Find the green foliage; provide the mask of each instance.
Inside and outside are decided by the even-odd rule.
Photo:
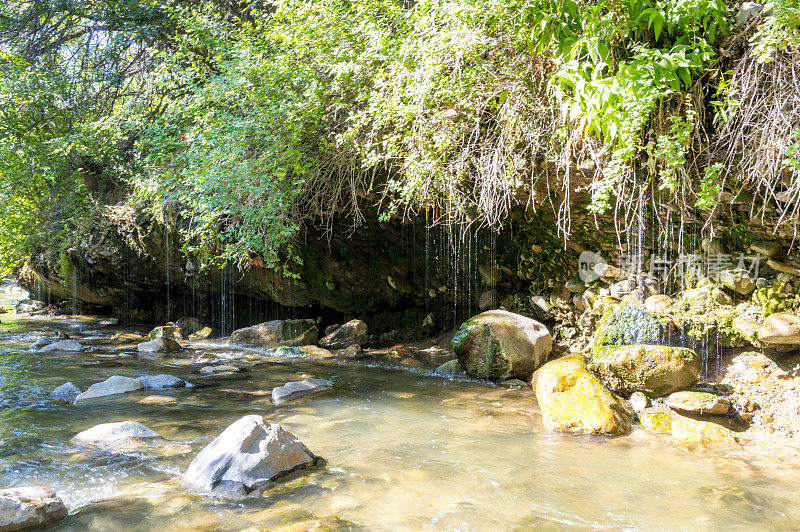
[[[753,52],[760,62],[768,62],[774,59],[776,53],[789,48],[800,49],[800,7],[796,0],[772,0],[765,3],[763,8],[764,20],[759,26],[751,41],[753,48]]]

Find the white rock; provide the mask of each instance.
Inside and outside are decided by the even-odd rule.
[[[290,433],[278,425],[267,422],[262,416],[250,415],[237,420],[227,428],[195,457],[182,477],[184,485],[188,488],[203,491],[232,491],[246,493],[264,486],[277,478],[294,471],[312,466],[318,460],[306,446]]]
[[[130,452],[139,450],[165,441],[159,434],[140,423],[133,421],[122,421],[97,425],[78,434],[71,439],[70,443],[106,452]]]
[[[27,529],[41,526],[62,520],[68,515],[68,511],[63,502],[53,491],[42,487],[31,486],[0,490],[0,531],[7,532]]]
[[[42,352],[53,352],[57,351],[72,352],[82,352],[84,349],[82,345],[75,340],[71,339],[66,339],[68,340],[63,340],[46,345],[39,350]]]
[[[104,381],[91,385],[87,391],[82,393],[75,398],[75,404],[91,399],[100,397],[126,393],[143,389],[143,384],[138,380],[133,378],[118,376],[112,376]]]

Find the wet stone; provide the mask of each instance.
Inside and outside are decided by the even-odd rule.
[[[67,382],[55,388],[51,393],[52,396],[57,398],[64,399],[71,399],[83,392],[75,385],[71,382]]]
[[[57,522],[63,519],[68,515],[68,511],[63,502],[53,491],[43,487],[29,486],[0,490],[0,531],[7,532],[30,529]]]
[[[277,404],[302,397],[310,394],[322,392],[330,389],[334,386],[329,380],[317,378],[307,378],[301,381],[293,381],[272,390],[272,399]]]
[[[144,388],[151,389],[162,389],[177,388],[192,387],[191,383],[174,376],[166,374],[159,374],[161,375],[149,376],[151,375],[142,376],[137,378],[142,384]]]
[[[143,389],[143,385],[139,380],[132,378],[120,376],[112,376],[104,381],[91,385],[87,391],[82,393],[75,398],[75,404],[96,398],[113,395],[121,394]]]

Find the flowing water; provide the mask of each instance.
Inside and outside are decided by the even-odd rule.
[[[622,438],[578,437],[544,431],[532,389],[505,389],[467,380],[447,380],[422,371],[412,372],[384,366],[278,357],[208,345],[160,359],[139,358],[132,348],[115,348],[104,344],[112,332],[82,318],[9,320],[6,313],[0,326],[0,487],[43,485],[56,490],[70,508],[72,515],[54,528],[60,530],[240,530],[252,526],[265,529],[310,518],[337,517],[367,530],[494,530],[539,528],[626,529],[795,529],[800,527],[800,480],[797,456],[782,449],[749,449],[726,455],[680,449],[641,430]],[[240,500],[205,497],[182,490],[177,478],[201,448],[240,416],[256,413],[282,425],[328,462],[325,466],[284,478],[261,496]],[[98,423],[138,420],[168,439],[190,446],[190,452],[119,455],[89,454],[68,444],[73,435]],[[135,375],[173,373],[198,385],[190,390],[125,394],[79,406],[53,400],[48,393],[56,386],[70,380],[83,389],[111,375]],[[334,390],[278,406],[271,404],[270,389],[305,374],[329,378],[335,382]],[[91,348],[84,354],[40,354],[27,348],[39,334],[65,329]],[[250,368],[230,376],[205,377],[197,371],[211,358],[231,358]]]

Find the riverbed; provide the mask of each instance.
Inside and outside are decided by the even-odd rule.
[[[201,343],[174,355],[142,357],[131,346],[113,347],[107,340],[121,328],[100,326],[97,319],[82,317],[37,318],[3,315],[0,327],[0,487],[40,485],[56,490],[72,513],[53,530],[220,530],[265,529],[315,518],[336,518],[357,528],[372,530],[495,530],[540,528],[625,529],[800,529],[800,460],[794,447],[749,444],[733,451],[687,450],[638,428],[626,437],[610,438],[550,433],[543,428],[532,388],[506,388],[466,379],[448,379],[420,369],[409,371],[378,361],[315,360],[263,350],[246,350]],[[325,465],[281,479],[261,496],[239,499],[209,497],[182,490],[178,477],[196,454],[229,424],[246,414],[259,414],[284,427],[327,461]],[[137,420],[177,444],[170,452],[117,455],[88,453],[68,443],[75,434],[98,423]],[[83,389],[112,375],[135,376],[162,373],[175,375],[197,385],[190,389],[133,392],[75,406],[49,396],[55,387],[69,380]],[[333,390],[276,406],[270,399],[271,388],[308,375],[333,380]],[[88,347],[85,353],[37,353],[28,348],[36,338],[61,329]],[[244,370],[220,376],[202,375],[199,368],[224,360]]]

